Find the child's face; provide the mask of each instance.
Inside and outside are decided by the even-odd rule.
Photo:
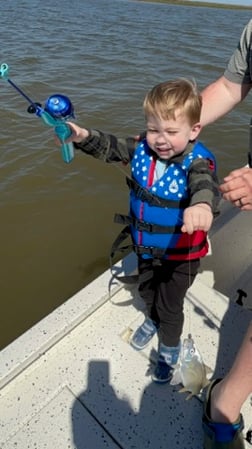
[[[146,139],[149,146],[157,155],[159,158],[167,160],[174,156],[183,152],[188,144],[189,140],[195,140],[200,132],[201,126],[199,122],[192,126],[185,115],[177,113],[174,119],[166,120],[154,115],[148,116],[146,121],[147,129]]]

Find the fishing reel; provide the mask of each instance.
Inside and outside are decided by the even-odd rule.
[[[73,144],[64,142],[71,136],[71,130],[65,121],[74,117],[74,109],[72,104],[70,100],[67,96],[60,94],[51,95],[46,101],[43,109],[41,103],[34,102],[30,104],[27,110],[28,113],[35,114],[40,117],[41,117],[45,124],[50,126],[54,126],[55,132],[59,138],[62,143],[61,149],[62,155],[63,160],[68,163],[73,159],[74,155],[74,151]]]
[[[70,100],[67,96],[60,94],[54,94],[56,95],[51,95],[46,101],[44,109],[47,112],[53,117],[56,119],[62,119],[66,120],[70,118],[74,118],[74,109],[72,104]]]
[[[74,109],[72,104],[70,100],[67,96],[60,94],[54,94],[47,99],[45,103],[44,110],[51,115],[54,119],[62,119],[66,120],[70,118],[74,118]],[[37,112],[38,108],[42,108],[42,103],[34,102],[27,108],[27,112],[32,114]]]

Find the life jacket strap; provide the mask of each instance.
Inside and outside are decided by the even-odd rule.
[[[112,245],[110,256],[110,266],[112,277],[118,280],[123,283],[130,284],[143,283],[150,279],[153,275],[152,269],[144,273],[132,275],[128,275],[124,276],[118,274],[115,270],[113,272],[113,258],[116,251],[126,252],[133,251],[133,244],[128,245],[121,247],[118,246],[131,235],[130,226],[128,225],[122,230]]]
[[[174,248],[168,248],[163,250],[163,249],[155,247],[148,247],[141,245],[133,245],[133,249],[136,254],[140,256],[144,254],[148,254],[154,258],[161,258],[166,255],[181,255],[192,254],[195,252],[199,252],[206,244],[206,239],[204,239],[201,243],[190,248],[186,247]]]
[[[110,267],[111,273],[113,278],[115,278],[121,282],[123,283],[130,284],[134,284],[139,281],[139,275],[130,275],[124,276],[120,275],[115,271],[113,258],[114,258],[116,252],[120,251],[120,252],[125,254],[126,252],[128,253],[133,250],[133,245],[132,243],[125,246],[120,246],[122,242],[126,240],[131,235],[130,226],[126,225],[114,241],[111,247],[110,258],[109,256],[110,263]]]
[[[127,177],[126,178],[126,182],[129,188],[129,189],[133,191],[137,198],[144,202],[146,202],[150,205],[152,206],[172,208],[184,208],[188,206],[188,200],[177,200],[179,201],[172,200],[168,200],[153,194],[147,189],[146,188],[141,186],[137,181],[131,178]]]
[[[177,234],[181,233],[181,226],[177,225],[170,226],[166,226],[158,225],[146,222],[135,217],[130,216],[122,214],[115,214],[114,218],[114,222],[117,223],[124,225],[132,225],[136,230],[140,232],[144,232],[162,234]]]
[[[120,281],[124,283],[131,284],[138,282],[144,282],[146,279],[139,275],[135,275],[121,276],[114,272],[113,271],[113,259],[116,252],[127,253],[133,250],[137,256],[141,256],[147,254],[155,260],[160,259],[167,255],[176,255],[191,254],[200,251],[207,243],[206,237],[201,243],[190,248],[186,247],[176,248],[169,248],[163,249],[156,247],[147,247],[143,245],[136,245],[132,243],[124,246],[120,246],[125,240],[131,236],[131,232],[130,225],[126,225],[114,241],[111,248],[110,257],[110,265],[112,276]],[[148,279],[152,275],[148,274]]]

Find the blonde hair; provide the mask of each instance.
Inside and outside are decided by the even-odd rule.
[[[184,78],[181,78],[176,80],[163,82],[153,87],[147,94],[144,100],[143,106],[145,117],[152,115],[161,117],[163,119],[176,119],[176,112],[184,114],[188,119],[191,125],[192,125],[200,121],[202,102],[201,96],[194,81],[190,81]]]

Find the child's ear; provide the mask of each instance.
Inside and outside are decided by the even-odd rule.
[[[190,140],[195,140],[198,136],[201,130],[201,126],[200,122],[198,122],[194,124],[191,129],[191,133]]]

